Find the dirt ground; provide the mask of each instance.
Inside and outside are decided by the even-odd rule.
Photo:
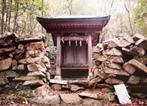
[[[48,104],[36,104],[30,103],[28,102],[28,98],[23,96],[22,94],[22,96],[12,93],[8,92],[10,93],[0,93],[0,106],[147,106],[147,100],[141,99],[132,99],[132,104],[124,105],[120,105],[119,103],[113,102],[107,102],[103,100],[99,100],[89,99],[90,98],[83,99],[82,103],[78,104],[80,103],[76,104],[67,104],[62,102],[59,104],[52,104],[54,105]]]

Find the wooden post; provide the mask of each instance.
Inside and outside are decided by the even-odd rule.
[[[57,35],[57,47],[56,60],[56,74],[55,79],[61,79],[61,36],[59,35]]]
[[[88,57],[89,71],[88,78],[89,80],[92,76],[92,70],[91,72],[92,68],[92,35],[90,34],[88,34]]]

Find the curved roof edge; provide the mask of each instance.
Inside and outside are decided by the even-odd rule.
[[[92,31],[98,31],[102,30],[105,25],[107,24],[110,19],[110,14],[109,16],[97,17],[98,16],[86,17],[88,16],[84,17],[85,16],[81,17],[61,17],[49,18],[37,17],[37,21],[45,28],[47,32],[52,32],[53,29],[55,32],[56,28],[59,32],[59,29],[63,29],[61,30],[68,28],[66,29],[71,29],[72,27],[72,30],[80,28],[79,31],[82,28],[86,29],[90,28],[88,29],[92,29]],[[76,26],[78,27],[75,27]]]

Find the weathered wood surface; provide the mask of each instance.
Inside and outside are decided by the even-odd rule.
[[[71,44],[69,47],[69,42],[64,42],[64,44],[62,44],[62,65],[80,65],[78,66],[83,65],[87,65],[88,63],[88,58],[87,60],[88,56],[87,51],[88,51],[87,49],[87,45],[86,44],[82,44],[81,48],[78,44],[78,46],[76,46],[74,41],[72,42],[71,40]]]

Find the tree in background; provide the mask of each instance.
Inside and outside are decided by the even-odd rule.
[[[138,26],[140,32],[141,31],[146,37],[147,35],[147,24],[145,24],[145,22],[144,18],[147,17],[147,0],[139,0],[139,2],[138,6],[135,10],[135,21]]]
[[[74,0],[67,0],[68,6],[67,7],[69,11],[69,15],[72,15],[72,1]]]
[[[77,16],[86,15],[91,16],[89,15],[96,16],[100,16],[111,15],[111,18],[108,24],[105,29],[106,29],[106,31],[105,35],[107,35],[106,38],[111,38],[118,34],[119,33],[123,32],[132,34],[132,29],[133,29],[135,34],[136,29],[134,29],[134,23],[133,16],[132,12],[137,4],[137,0],[1,0],[0,3],[0,32],[2,33],[8,31],[13,31],[17,33],[23,34],[27,34],[31,35],[33,33],[39,33],[44,31],[38,23],[36,19],[36,16],[49,17],[66,16],[73,15]],[[124,7],[124,3],[125,1],[125,5]]]
[[[0,33],[2,34],[7,31],[12,31],[18,33],[26,33],[30,34],[33,33],[36,28],[37,23],[36,16],[42,16],[47,15],[46,12],[48,5],[44,0],[1,0],[0,5],[0,25]],[[41,28],[40,27],[39,32],[41,32]]]

